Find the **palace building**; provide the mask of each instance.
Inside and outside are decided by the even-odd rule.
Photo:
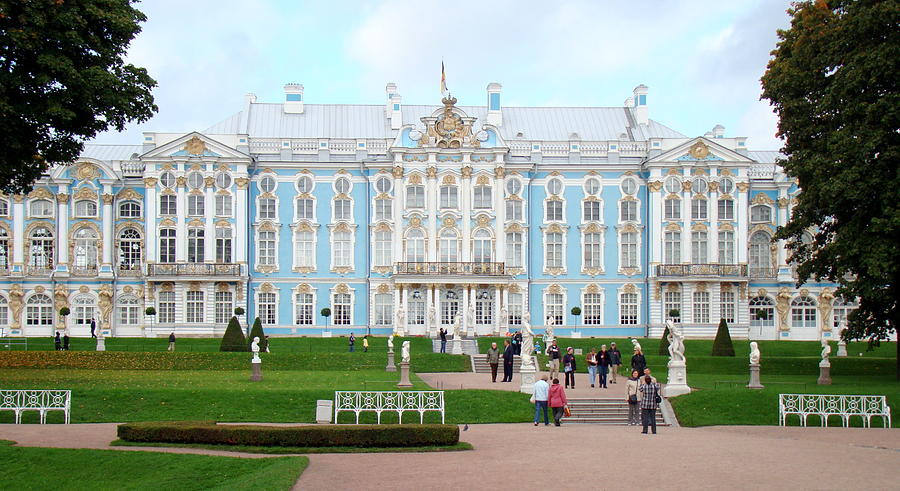
[[[242,323],[259,316],[269,334],[307,336],[371,332],[434,336],[439,327],[450,328],[459,316],[468,335],[489,335],[517,329],[527,312],[537,332],[552,324],[559,336],[660,336],[667,315],[682,323],[688,337],[711,337],[723,317],[735,338],[808,340],[832,337],[854,303],[835,298],[835,285],[812,283],[797,289],[784,244],[771,240],[777,226],[787,222],[798,188],[776,165],[777,152],[749,150],[745,137],[726,137],[721,125],[702,136],[688,136],[651,118],[647,87],[641,85],[618,107],[504,107],[500,84],[488,84],[483,105],[462,105],[450,95],[435,105],[405,105],[394,83],[387,85],[384,103],[370,105],[308,104],[301,84],[286,84],[283,102],[265,104],[249,93],[242,110],[202,131],[187,134],[147,133],[137,145],[88,145],[76,163],[51,169],[28,195],[3,196],[0,202],[0,327],[11,336],[49,336],[64,328],[73,336],[89,336],[92,317],[111,336],[221,335],[236,306],[246,310]]]

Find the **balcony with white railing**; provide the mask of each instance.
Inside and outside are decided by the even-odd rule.
[[[497,262],[401,262],[396,263],[395,274],[400,275],[454,275],[477,276],[502,276],[507,275],[505,268],[505,263]]]
[[[707,264],[663,264],[657,265],[657,277],[687,277],[698,276],[738,278],[747,276],[747,265],[741,264],[722,264],[711,263]]]
[[[243,269],[241,264],[231,263],[159,263],[157,264],[148,264],[147,276],[155,278],[196,277],[232,277],[236,278],[242,276]]]

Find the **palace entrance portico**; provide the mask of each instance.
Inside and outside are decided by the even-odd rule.
[[[395,312],[404,311],[403,325],[397,325],[398,315],[394,320],[394,331],[399,334],[436,336],[440,327],[452,334],[456,317],[461,315],[461,332],[465,336],[506,334],[509,323],[508,296],[512,277],[505,272],[504,263],[482,262],[398,262],[393,279],[395,290]]]

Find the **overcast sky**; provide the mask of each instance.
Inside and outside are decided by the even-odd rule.
[[[404,104],[439,104],[440,65],[445,62],[448,86],[461,105],[486,105],[485,87],[491,82],[502,83],[504,106],[620,106],[638,83],[649,86],[649,116],[689,136],[700,136],[717,124],[726,126],[726,136],[747,136],[749,148],[777,150],[776,119],[766,102],[760,100],[760,78],[777,40],[776,29],[788,27],[787,0],[704,1],[698,0],[605,1],[460,0],[436,2],[426,0],[344,1],[149,0],[137,5],[149,17],[131,47],[128,61],[147,68],[160,85],[153,91],[160,112],[146,124],[132,125],[123,133],[103,133],[95,142],[140,144],[142,131],[183,132],[203,129],[240,110],[246,93],[256,93],[260,102],[282,102],[285,82],[303,83],[306,103],[383,104],[385,83],[396,82]]]

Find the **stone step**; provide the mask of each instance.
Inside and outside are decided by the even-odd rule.
[[[477,342],[473,339],[461,339],[463,354],[470,355],[478,355],[478,347]],[[433,339],[433,352],[439,353],[441,344],[440,339]],[[453,340],[447,340],[446,353],[451,353]]]
[[[487,362],[487,354],[476,354],[471,356],[473,371],[476,373],[490,373],[490,366]],[[520,373],[521,362],[519,356],[515,356],[513,362],[513,373]],[[498,367],[498,372],[502,374],[502,358]]]

